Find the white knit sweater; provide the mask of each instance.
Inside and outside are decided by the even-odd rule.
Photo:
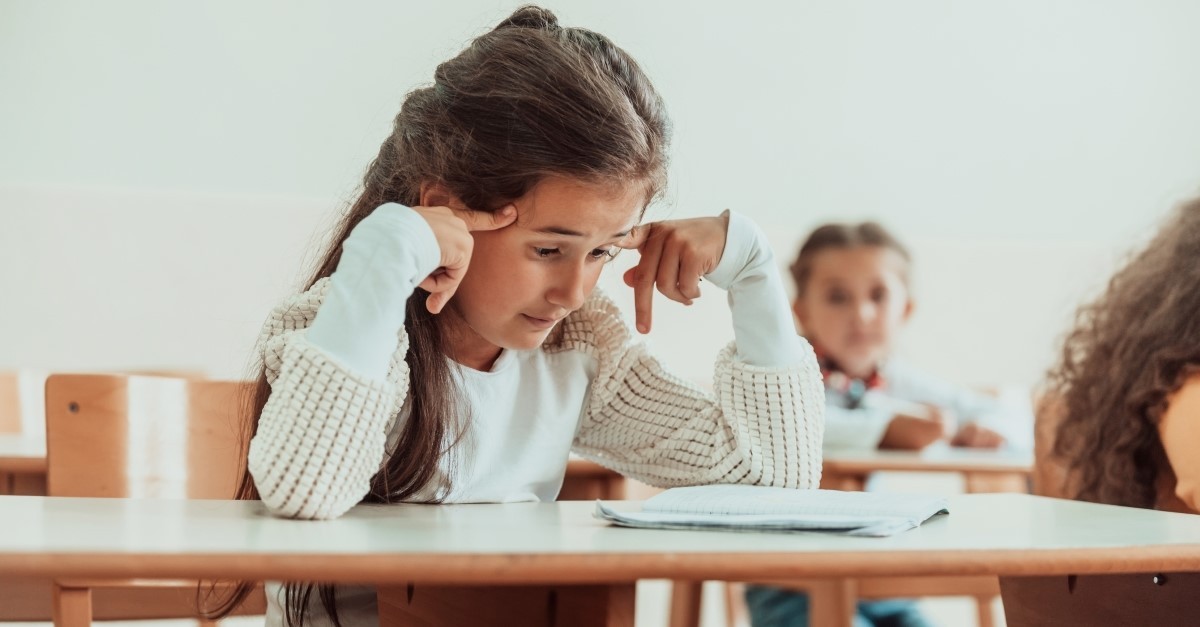
[[[450,503],[554,500],[561,485],[570,450],[647,484],[663,487],[712,483],[742,483],[815,489],[820,478],[824,399],[819,369],[809,345],[794,334],[777,271],[762,234],[747,219],[733,216],[724,259],[708,278],[729,289],[738,342],[776,345],[749,351],[781,365],[752,365],[741,358],[737,342],[717,356],[712,395],[667,372],[636,338],[613,303],[598,290],[539,350],[504,351],[489,373],[458,367],[455,380],[469,419],[466,433],[453,454],[442,460],[435,481],[418,498],[436,496]],[[330,288],[329,278],[276,307],[263,329],[261,348],[271,394],[250,447],[249,467],[265,505],[279,515],[303,518],[331,518],[341,515],[367,495],[371,479],[393,449],[408,414],[408,336],[401,328],[384,382],[362,375],[307,339],[307,332]],[[338,590],[345,624],[369,624],[375,614],[370,588]],[[269,623],[280,624],[278,588],[271,585]]]

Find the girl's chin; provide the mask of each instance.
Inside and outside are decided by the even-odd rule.
[[[866,353],[862,352],[857,352],[848,355],[843,359],[834,358],[837,364],[849,374],[857,376],[868,376],[876,370],[881,364],[883,360],[882,356],[875,352]]]
[[[494,343],[504,349],[515,350],[529,350],[541,347],[554,328],[539,330],[517,334],[509,334]]]

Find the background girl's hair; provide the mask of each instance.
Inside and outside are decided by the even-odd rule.
[[[832,249],[842,249],[866,246],[885,248],[898,253],[906,263],[904,280],[908,281],[907,267],[911,262],[911,257],[906,247],[878,222],[868,221],[856,224],[840,223],[828,223],[817,228],[812,232],[801,246],[796,259],[789,268],[795,283],[798,297],[804,293],[812,270],[813,261],[818,253]]]
[[[331,275],[338,265],[342,244],[354,227],[377,207],[390,201],[417,207],[422,183],[441,183],[469,208],[491,212],[522,196],[546,176],[562,176],[598,185],[642,185],[647,205],[665,188],[669,126],[662,100],[634,59],[604,36],[582,28],[563,28],[550,10],[525,5],[435,70],[434,84],[410,91],[395,119],[393,129],[366,172],[361,193],[339,226],[329,248],[307,285]],[[429,293],[419,290],[407,302],[405,327],[409,337],[410,417],[364,501],[384,503],[411,500],[429,482],[460,433],[454,386],[441,327],[424,306]],[[314,584],[287,584],[287,624],[302,625]],[[258,418],[272,391],[260,369],[247,438],[255,434]],[[322,604],[338,626],[332,586],[321,585]],[[209,614],[216,618],[227,614],[249,593],[247,588]],[[244,474],[239,498],[258,498],[251,476]]]
[[[1190,374],[1200,369],[1200,198],[1179,207],[1148,245],[1111,278],[1103,295],[1078,309],[1075,327],[1064,340],[1060,361],[1049,373],[1048,400],[1061,410],[1051,455],[1066,468],[1064,491],[1075,499],[1148,508],[1156,505],[1158,479],[1170,468],[1156,428],[1170,397]]]

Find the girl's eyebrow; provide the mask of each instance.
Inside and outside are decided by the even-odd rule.
[[[535,230],[535,232],[568,236],[577,237],[585,237],[586,234],[564,227],[551,226],[540,228]],[[612,238],[622,238],[626,236],[631,232],[627,230],[613,235]]]

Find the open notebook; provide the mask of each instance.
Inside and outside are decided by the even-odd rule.
[[[645,501],[641,512],[617,512],[598,500],[595,516],[621,526],[658,529],[717,529],[751,531],[817,531],[859,536],[887,536],[916,527],[936,514],[949,512],[946,499],[938,497],[872,492],[853,492],[826,490],[803,490],[773,487],[738,485],[710,485],[669,489]]]

